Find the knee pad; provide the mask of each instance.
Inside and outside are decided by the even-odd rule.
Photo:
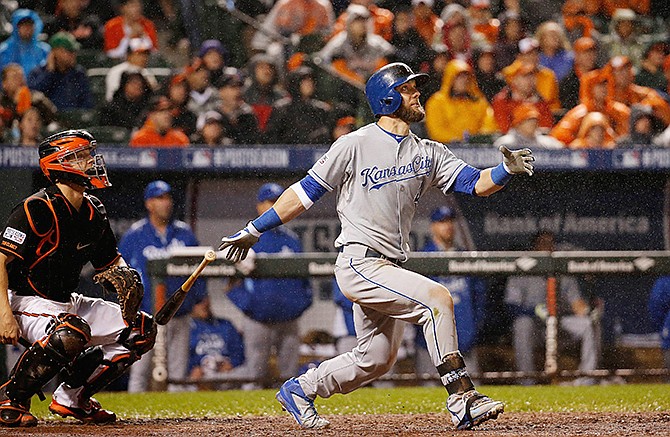
[[[86,321],[77,315],[65,313],[61,313],[47,330],[48,334],[46,338],[40,341],[40,343],[47,353],[53,357],[57,362],[63,366],[69,364],[85,349],[85,345],[90,341],[91,335],[90,327]]]
[[[153,348],[156,339],[157,331],[157,326],[152,316],[143,312],[138,312],[135,321],[131,327],[127,327],[122,333],[118,341],[118,343],[127,348],[133,356],[132,359],[133,362],[137,360],[144,354]]]

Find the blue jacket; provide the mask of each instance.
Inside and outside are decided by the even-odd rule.
[[[246,315],[256,321],[263,323],[274,323],[295,320],[312,304],[312,294],[308,280],[288,278],[254,279],[246,278],[241,285],[232,289],[228,294],[229,299]],[[252,248],[257,253],[279,253],[286,254],[302,252],[302,248],[297,236],[283,227],[279,227],[262,234],[259,241]]]
[[[243,364],[245,360],[243,338],[230,321],[223,319],[219,319],[215,318],[210,321],[206,321],[197,319],[191,319],[190,323],[189,360],[189,373],[195,366],[200,366],[213,371],[216,365],[223,359],[228,359],[233,367],[237,367]]]
[[[656,280],[652,288],[648,304],[648,309],[650,317],[655,329],[661,332],[661,347],[665,350],[670,350],[670,276],[663,276]]]
[[[0,71],[7,65],[11,63],[16,63],[22,66],[26,77],[32,70],[45,62],[51,49],[49,44],[37,40],[37,36],[42,32],[43,27],[43,23],[39,15],[34,11],[27,9],[17,9],[12,15],[12,24],[13,30],[11,36],[0,45]],[[32,18],[34,25],[34,32],[30,41],[22,41],[18,34],[18,22],[22,19],[28,17]]]
[[[134,223],[121,239],[119,245],[119,251],[127,263],[140,272],[145,289],[141,310],[150,314],[154,313],[152,285],[147,270],[147,259],[163,259],[168,257],[171,248],[189,246],[198,246],[198,242],[194,234],[186,223],[176,220],[169,224],[164,239],[159,235],[147,218],[146,218]],[[200,302],[206,295],[206,282],[201,279],[196,282],[188,293],[184,302],[175,315],[179,316],[190,313],[194,304]],[[168,295],[178,289],[187,277],[165,277],[165,284]]]
[[[456,324],[458,338],[459,350],[464,353],[468,352],[476,343],[479,325],[483,319],[483,315],[486,296],[486,287],[484,281],[478,278],[473,277],[455,276],[441,276],[431,278],[449,289],[454,302],[454,313]],[[425,252],[438,252],[440,251],[431,238],[421,250]],[[416,344],[425,348],[426,346],[420,326],[417,330]]]
[[[63,73],[56,71],[48,71],[45,64],[31,71],[28,76],[28,87],[34,90],[41,91],[52,101],[59,111],[77,109],[89,109],[94,107],[93,95],[90,86],[86,72],[82,66],[78,65],[68,71]]]
[[[342,309],[344,320],[348,335],[352,336],[356,336],[355,326],[354,322],[353,311],[353,304],[341,291],[335,279],[332,282],[332,296],[335,303],[337,305]]]

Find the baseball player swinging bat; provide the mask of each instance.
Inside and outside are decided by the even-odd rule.
[[[205,254],[203,259],[199,265],[186,281],[182,284],[180,288],[174,292],[156,314],[154,321],[160,325],[165,325],[170,321],[184,301],[188,292],[201,273],[208,264],[216,259],[216,253],[212,250],[208,250]]]

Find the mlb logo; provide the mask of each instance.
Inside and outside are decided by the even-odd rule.
[[[22,245],[25,240],[26,236],[26,234],[22,232],[11,227],[7,227],[4,232],[2,237]]]
[[[320,160],[319,158],[318,164],[322,166],[323,165],[327,162],[328,158],[327,154],[325,155],[323,155]]]

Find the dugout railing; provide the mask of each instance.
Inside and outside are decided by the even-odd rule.
[[[641,369],[633,368],[603,369],[587,371],[560,369],[558,363],[559,346],[557,302],[558,275],[580,276],[585,275],[670,275],[670,251],[558,251],[554,252],[510,251],[471,251],[469,252],[434,253],[414,252],[404,268],[429,276],[485,276],[539,275],[547,277],[547,300],[546,337],[544,370],[535,372],[502,371],[473,374],[476,379],[494,382],[512,382],[528,378],[549,382],[556,382],[562,379],[582,377],[604,378],[613,376],[628,377],[660,377],[670,375],[670,370],[662,368]],[[260,278],[295,277],[328,277],[334,274],[335,253],[302,253],[289,256],[282,254],[256,254],[256,267],[250,277]],[[148,267],[153,283],[160,284],[162,278],[169,276],[188,276],[195,270],[208,248],[204,247],[182,248],[168,259],[148,261]],[[195,384],[190,380],[172,380],[167,373],[167,346],[165,340],[165,329],[160,327],[153,360],[154,369],[152,374],[154,386],[160,389],[168,383],[177,384]],[[201,279],[243,277],[232,264],[222,258],[218,258],[202,271]],[[415,382],[435,378],[430,375],[394,374],[380,379]],[[158,309],[172,291],[154,287],[154,301]],[[243,378],[208,379],[207,383],[232,382],[254,382]]]

